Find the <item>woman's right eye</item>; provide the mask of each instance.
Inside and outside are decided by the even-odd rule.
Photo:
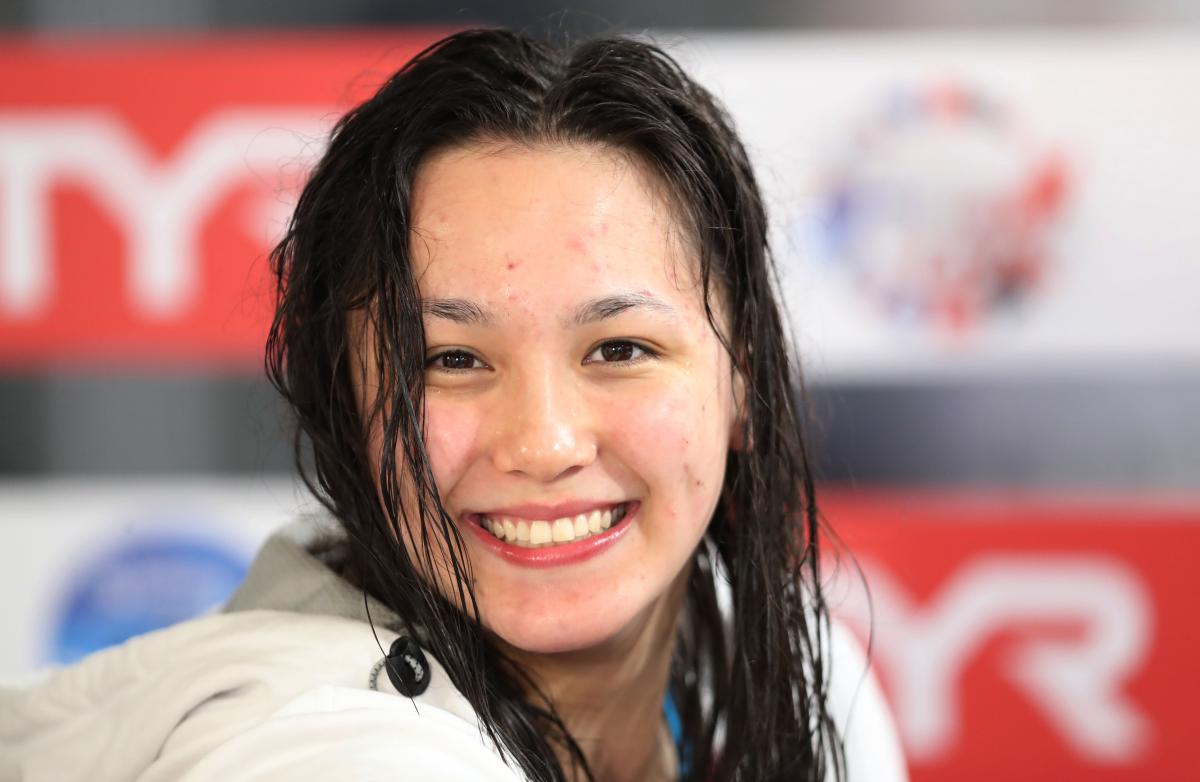
[[[485,367],[484,363],[470,353],[460,350],[451,350],[432,356],[427,363],[427,368],[449,372],[462,372]]]

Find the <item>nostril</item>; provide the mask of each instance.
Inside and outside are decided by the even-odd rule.
[[[526,436],[515,442],[498,442],[494,448],[492,462],[499,472],[509,474],[520,474],[541,481],[548,482],[571,476],[595,460],[598,451],[590,438],[575,433],[565,437],[545,438],[541,443],[531,442],[532,437]]]

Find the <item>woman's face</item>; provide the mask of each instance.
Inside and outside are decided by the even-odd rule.
[[[630,158],[598,146],[487,146],[454,147],[424,161],[413,184],[411,252],[423,307],[427,349],[425,432],[430,463],[445,509],[459,525],[474,570],[476,596],[484,624],[510,645],[534,653],[592,648],[630,628],[667,594],[685,568],[717,504],[736,415],[730,361],[705,317],[695,255],[658,183]],[[445,594],[455,594],[451,582],[435,576]]]

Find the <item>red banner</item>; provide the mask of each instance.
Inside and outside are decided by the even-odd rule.
[[[148,41],[80,40],[0,44],[0,243],[0,363],[122,362],[258,362],[272,303],[264,259],[286,221],[298,185],[339,113],[364,98],[437,34],[412,32],[387,35],[236,37]]]
[[[1200,647],[1194,603],[1200,547],[1200,501],[1155,503],[1015,500],[1009,497],[878,494],[833,495],[825,504],[825,514],[867,576],[873,606],[874,660],[894,710],[915,781],[923,782],[1035,780],[1167,781],[1200,779],[1200,753],[1191,737],[1191,713],[1200,698]],[[865,635],[867,606],[851,560],[842,556],[830,593],[839,613]]]

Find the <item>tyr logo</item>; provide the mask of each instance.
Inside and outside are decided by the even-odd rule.
[[[108,114],[96,112],[0,114],[0,315],[15,318],[35,318],[55,292],[49,205],[50,186],[65,180],[81,184],[115,219],[128,243],[127,284],[131,307],[144,316],[161,319],[177,316],[187,305],[197,286],[197,230],[234,184],[252,178],[278,179],[281,164],[307,165],[320,150],[307,139],[317,138],[316,112],[278,113],[227,112],[214,115],[195,129],[169,161],[155,161],[134,134]],[[284,219],[290,207],[267,187],[263,214],[252,216],[259,225],[266,225],[269,211]]]
[[[1118,560],[1096,556],[985,556],[963,565],[925,604],[918,604],[881,564],[862,561],[874,603],[875,658],[890,683],[901,732],[913,760],[932,760],[948,751],[957,739],[961,719],[960,690],[965,667],[997,631],[1014,630],[1027,633],[1008,661],[1007,676],[1055,725],[1063,741],[1082,757],[1097,763],[1131,763],[1145,752],[1152,727],[1146,715],[1122,692],[1129,678],[1144,664],[1149,650],[1153,616],[1152,604],[1140,579]],[[1032,622],[1068,622],[1083,626],[1082,636],[1068,641],[1039,634]],[[860,596],[847,602],[845,618],[865,629],[865,602]]]

